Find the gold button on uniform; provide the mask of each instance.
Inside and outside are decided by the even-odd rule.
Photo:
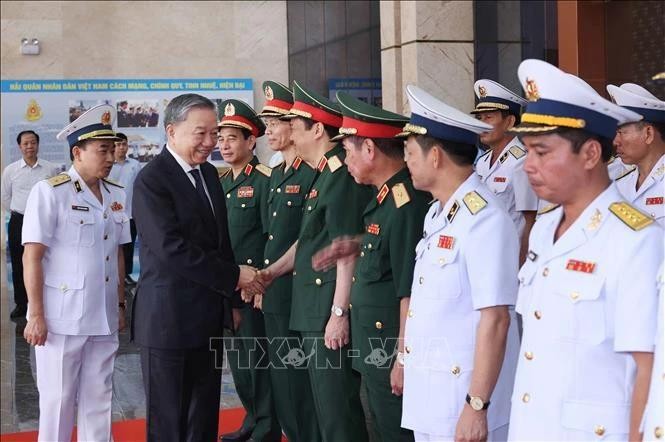
[[[408,317],[413,317],[414,315],[414,314],[413,310],[410,310],[409,308],[408,313]]]
[[[251,260],[253,259],[247,259],[246,263],[251,265],[253,261]]]
[[[277,188],[276,192],[279,193],[281,193],[281,188]]]
[[[293,271],[293,276],[296,276],[297,274],[297,272],[295,271]]]
[[[459,375],[461,372],[461,370],[459,366],[453,366],[451,369],[451,373],[456,376],[460,376]]]
[[[543,270],[542,275],[543,277],[547,277],[549,273],[549,270],[546,266]]]
[[[525,393],[524,395],[523,393],[522,400],[524,403],[528,403],[530,400],[530,395],[527,393]]]
[[[321,286],[322,284],[322,280],[320,278],[316,278],[315,283],[317,286]]]
[[[352,278],[352,282],[355,283],[356,282],[356,278],[354,275]]]
[[[570,295],[571,300],[575,301],[576,300],[579,298],[580,294],[577,292],[571,292]]]
[[[600,425],[597,425],[594,429],[594,433],[599,436],[603,436],[605,434],[605,430],[604,426]]]
[[[533,358],[533,353],[529,351],[526,351],[524,355],[527,360],[532,360]]]
[[[230,193],[227,193],[226,196],[227,200],[228,199],[231,197]]]
[[[268,265],[270,263],[269,259],[265,259],[264,262],[265,265]]]
[[[421,277],[419,277],[419,284],[420,284],[422,285],[424,281],[424,279],[421,275]]]
[[[287,206],[292,206],[292,202],[290,201],[288,201],[287,204]]]
[[[365,255],[365,254],[363,250],[360,254],[361,257],[364,257]]]
[[[378,320],[375,324],[376,329],[381,330],[383,327],[383,323],[379,321]]]
[[[542,313],[540,311],[536,310],[535,312],[534,310],[534,315],[537,320],[540,320],[542,316]]]
[[[274,238],[274,237],[271,233],[268,238],[269,240],[273,240]]]
[[[244,204],[243,202],[241,205],[242,208],[245,208],[246,206],[245,202]]]
[[[412,352],[411,351],[410,347],[406,346],[405,348],[405,352],[408,353]]]
[[[446,264],[444,263],[446,262],[445,258],[441,258],[438,260],[439,264],[440,265]]]
[[[373,247],[371,243],[369,244],[368,244],[367,248],[369,249],[373,249],[371,248]]]
[[[663,430],[662,427],[657,426],[654,430],[654,434],[655,438],[659,439],[662,438],[663,434]]]
[[[310,206],[308,206],[308,211],[311,211],[312,209],[312,207]]]

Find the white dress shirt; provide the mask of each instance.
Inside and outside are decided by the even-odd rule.
[[[123,163],[115,162],[109,175],[109,179],[117,182],[123,186],[126,196],[126,212],[129,218],[132,219],[132,214],[131,209],[132,205],[133,187],[134,181],[138,173],[141,169],[140,163],[137,160],[127,157]]]
[[[636,207],[656,220],[661,226],[665,228],[665,206],[664,202],[665,190],[665,185],[663,181],[665,176],[665,156],[662,156],[655,165],[641,185],[637,190],[637,182],[639,174],[636,167],[616,178],[616,184],[620,192],[625,199]]]
[[[57,165],[46,160],[40,159],[31,167],[22,159],[8,165],[3,172],[1,185],[2,205],[6,211],[13,211],[22,214],[25,212],[26,204],[29,194],[34,185],[40,181],[51,177],[55,175],[59,172]]]

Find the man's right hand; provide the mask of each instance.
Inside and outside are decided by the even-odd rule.
[[[24,330],[24,337],[30,345],[39,346],[44,345],[47,337],[47,327],[45,319],[43,315],[35,315],[28,318],[27,324]]]
[[[259,293],[264,293],[265,289],[261,279],[257,277],[257,270],[253,267],[245,265],[239,265],[240,270],[238,282],[236,289],[244,289],[249,295],[253,295]]]

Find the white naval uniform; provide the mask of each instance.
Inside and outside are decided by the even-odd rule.
[[[582,213],[554,244],[555,233],[563,214],[563,209],[558,207],[541,216],[531,232],[527,259],[519,274],[520,287],[516,309],[523,317],[523,335],[511,408],[509,440],[527,441],[626,440],[629,432],[630,409],[636,368],[631,352],[653,352],[657,297],[653,278],[663,257],[663,230],[642,214],[641,219],[650,225],[635,231],[609,210],[612,204],[623,200],[615,184],[610,184]],[[624,217],[640,215],[635,209],[627,208],[623,206],[613,208],[624,211]]]
[[[658,320],[653,368],[648,400],[645,411],[642,425],[643,437],[643,441],[655,441],[665,439],[665,356],[664,352],[665,316],[665,265],[661,265],[657,283],[659,292],[658,313]]]
[[[445,204],[436,201],[426,215],[423,238],[417,246],[410,305],[405,328],[404,385],[402,427],[410,429],[422,440],[453,440],[457,423],[465,403],[473,371],[477,329],[481,314],[480,309],[504,305],[513,306],[516,299],[519,244],[515,227],[498,200],[476,174],[472,174],[455,192]],[[519,344],[514,311],[510,308],[511,321],[503,367],[491,398],[488,413],[488,428],[491,440],[496,436],[493,431],[505,431],[509,416],[509,404]],[[475,191],[477,196],[476,201],[486,201],[486,206],[478,210],[468,198]]]
[[[611,180],[615,180],[615,179],[623,174],[631,168],[624,163],[623,163],[620,157],[616,156],[612,158],[607,164],[608,174]]]
[[[525,225],[524,211],[538,211],[538,199],[529,184],[523,169],[526,154],[525,147],[515,138],[507,144],[494,163],[490,167],[491,149],[476,161],[476,173],[481,177],[481,181],[487,185],[491,191],[495,193],[504,206],[514,223],[520,238]]]
[[[661,226],[665,228],[665,206],[664,202],[665,192],[665,183],[663,179],[665,175],[665,156],[662,156],[655,165],[640,187],[636,189],[639,172],[634,168],[616,179],[616,184],[620,192],[625,199],[643,212],[656,220]]]
[[[99,202],[73,167],[66,173],[72,180],[55,186],[48,183],[54,179],[36,183],[28,199],[22,233],[23,244],[38,243],[45,245],[46,249],[42,262],[44,282],[43,291],[44,314],[48,331],[45,345],[36,347],[37,381],[40,397],[39,441],[70,440],[74,422],[74,409],[78,402],[78,440],[111,440],[111,403],[113,362],[118,346],[118,246],[130,240],[129,221],[124,211],[125,195],[121,188],[105,182],[99,183],[104,203]]]

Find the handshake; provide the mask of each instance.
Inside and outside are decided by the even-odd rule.
[[[255,308],[261,308],[262,297],[265,292],[266,288],[270,286],[274,279],[274,274],[268,268],[260,270],[248,265],[240,265],[240,273],[237,288],[241,290],[241,298],[246,303],[254,303]]]

